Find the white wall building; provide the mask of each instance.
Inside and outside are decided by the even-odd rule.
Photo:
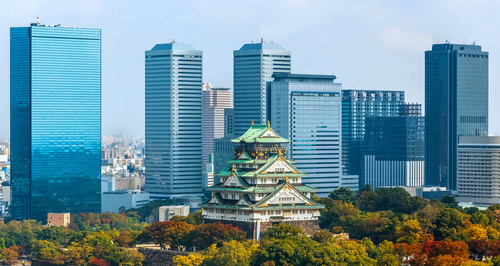
[[[101,212],[112,212],[117,213],[121,207],[125,207],[126,209],[142,207],[150,201],[150,194],[146,192],[143,192],[135,190],[123,190],[119,191],[106,192],[102,193],[101,204]]]
[[[500,204],[500,137],[482,136],[462,136],[459,138],[457,162],[457,184],[458,200],[464,202],[471,202],[475,204]]]

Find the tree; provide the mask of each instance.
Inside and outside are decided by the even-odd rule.
[[[241,242],[234,240],[229,241],[231,242],[224,242],[221,248],[218,248],[216,253],[212,257],[205,259],[201,265],[206,266],[230,266],[234,265],[243,266],[249,266],[251,262],[252,256],[257,250],[258,245],[254,244],[252,245],[249,241]]]
[[[466,241],[480,239],[488,240],[488,229],[479,224],[472,224],[471,222],[467,221],[465,223],[465,227],[459,231],[459,235],[460,235],[462,239],[461,240]]]
[[[122,247],[134,247],[137,240],[138,236],[142,233],[140,231],[136,231],[132,230],[130,231],[127,230],[119,232],[119,237],[118,235],[115,239],[119,246]]]
[[[261,244],[258,256],[257,257],[257,265],[272,261],[277,265],[322,265],[319,263],[314,263],[316,264],[309,263],[316,258],[324,255],[324,253],[316,254],[314,253],[319,253],[319,244],[305,235],[301,235],[291,236],[283,238],[265,238],[261,239]]]
[[[479,224],[484,226],[488,226],[490,224],[490,220],[488,216],[483,212],[479,211],[472,213],[470,217],[470,221],[474,224]]]
[[[183,237],[182,243],[187,247],[195,247],[199,249],[205,249],[209,247],[213,244],[217,244],[217,246],[221,246],[224,241],[228,242],[232,240],[243,241],[246,239],[246,232],[242,231],[239,227],[234,226],[230,224],[214,223],[210,223],[206,224],[202,224],[197,226],[191,231]]]
[[[19,248],[16,246],[11,246],[11,247],[3,249],[2,252],[2,258],[6,264],[7,263],[9,265],[13,265],[17,262],[19,254],[18,253]]]
[[[429,241],[425,243],[424,242],[423,251],[429,258],[436,257],[442,255],[450,255],[455,257],[468,258],[469,254],[468,251],[468,247],[466,243],[459,241]]]
[[[471,239],[467,244],[469,248],[470,253],[473,255],[480,256],[478,257],[482,258],[487,255],[487,253],[489,249],[489,242],[483,239]]]
[[[455,208],[456,209],[460,208],[457,201],[455,197],[451,195],[445,195],[441,200],[444,204],[451,208]]]
[[[95,257],[91,257],[93,258],[89,261],[89,265],[96,266],[109,266],[109,264],[106,260],[102,259],[99,259]]]
[[[161,249],[165,249],[167,245],[173,246],[177,246],[181,245],[184,237],[195,228],[194,226],[185,222],[169,221],[163,222],[157,222],[146,228],[143,232],[144,238],[152,240],[155,244],[159,244]]]
[[[335,191],[330,192],[329,197],[333,199],[334,200],[338,200],[346,202],[352,202],[353,197],[354,195],[352,191],[348,188],[344,187],[340,187],[340,188],[333,190]]]
[[[2,250],[6,248],[5,243],[5,242],[4,238],[1,238],[0,236],[0,255],[2,251]]]
[[[59,249],[53,243],[46,240],[33,240],[31,243],[31,252],[34,258],[36,259],[54,264],[62,265],[65,263],[65,259]]]
[[[192,213],[187,216],[175,216],[170,219],[172,221],[181,221],[186,222],[190,224],[197,225],[199,225],[203,223],[202,210],[199,211],[194,213]]]
[[[320,243],[327,243],[328,241],[333,239],[333,234],[326,230],[319,230],[315,232],[314,233],[311,238],[316,241]]]
[[[50,226],[45,228],[40,232],[38,233],[37,238],[37,239],[42,240],[46,240],[59,245],[63,245],[66,244],[67,240],[67,234],[64,228],[60,226]]]
[[[274,225],[264,233],[263,238],[277,238],[282,239],[287,237],[294,236],[302,235],[305,233],[300,228],[284,223],[280,223]]]
[[[395,234],[397,242],[411,244],[418,243],[420,240],[422,233],[422,229],[418,221],[414,219],[410,219],[412,220],[408,220],[404,221],[401,225],[396,226]]]
[[[203,261],[208,257],[200,252],[196,252],[198,253],[190,253],[186,256],[178,255],[173,258],[173,261],[175,265],[180,266],[197,266],[202,265]]]
[[[321,228],[333,230],[334,228],[339,226],[342,227],[346,225],[350,224],[350,220],[354,219],[360,215],[360,211],[351,203],[349,203],[329,198],[320,199],[320,203],[324,204],[326,206],[321,211],[321,215],[319,218],[319,223]]]
[[[459,210],[451,208],[445,208],[440,213],[436,222],[435,237],[439,240],[443,240],[448,238],[452,239],[456,239],[458,231],[464,227],[467,219],[467,215],[460,212]]]

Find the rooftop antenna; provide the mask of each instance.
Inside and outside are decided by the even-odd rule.
[[[175,39],[172,39],[172,43],[175,43]]]
[[[260,41],[262,45],[263,42],[263,38],[262,37]]]
[[[40,15],[38,15],[37,18],[37,26],[41,25],[40,24]]]

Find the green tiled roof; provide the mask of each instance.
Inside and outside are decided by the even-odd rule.
[[[280,158],[281,158],[285,161],[288,162],[285,157],[283,157],[280,155],[274,155],[270,157],[266,163],[257,169],[254,173],[257,175],[266,170],[275,162]],[[283,176],[296,175],[304,176],[307,174],[305,174],[296,168],[290,163],[287,164],[297,173],[266,173],[266,175],[285,175]]]
[[[237,138],[231,140],[231,142],[236,143],[244,142],[249,143],[287,143],[291,142],[288,139],[280,137],[269,125],[254,124],[241,136]],[[263,137],[261,136],[269,130],[271,130],[277,137]]]
[[[233,192],[252,193],[271,193],[276,190],[276,186],[269,186],[253,185],[249,185],[249,187],[245,188],[220,187],[220,184],[205,188],[208,191],[229,191]],[[309,192],[314,192],[318,189],[305,185],[298,185],[293,187],[298,191],[302,193]]]
[[[213,207],[227,209],[249,210],[273,210],[294,209],[320,209],[324,208],[324,205],[319,203],[315,205],[294,205],[272,206],[263,207],[247,206],[234,205],[220,204],[213,204],[203,203],[199,205],[202,208],[208,208]]]
[[[292,185],[291,185],[287,182],[283,182],[280,186],[276,187],[274,191],[255,204],[257,208],[258,207],[259,207],[274,196],[275,195],[287,185],[288,185],[298,193],[302,196],[310,201],[313,205],[308,205],[311,206],[322,205],[305,196]]]

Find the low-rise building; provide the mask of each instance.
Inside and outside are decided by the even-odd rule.
[[[118,213],[123,206],[125,209],[138,208],[142,207],[150,201],[150,194],[146,192],[142,192],[137,190],[119,190],[121,191],[104,192],[101,199],[102,205],[101,212],[111,212]]]
[[[159,222],[168,221],[173,217],[176,216],[188,216],[190,212],[190,207],[185,205],[180,205],[176,206],[163,206],[159,207],[159,213],[158,211],[159,217]]]
[[[459,139],[457,161],[457,190],[458,196],[457,200],[463,202],[470,202],[474,204],[500,204],[500,137],[484,136],[461,136]]]
[[[67,227],[70,223],[70,213],[48,213],[47,216],[47,225],[52,226],[60,226]]]

